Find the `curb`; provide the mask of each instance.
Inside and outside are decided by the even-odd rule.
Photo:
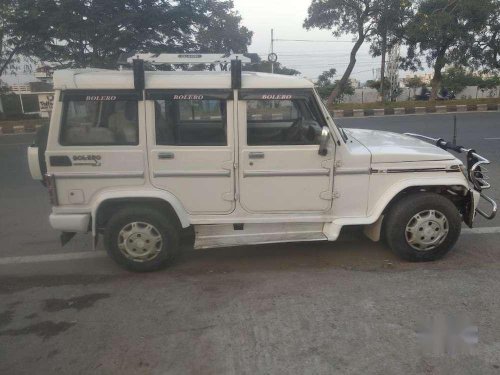
[[[472,105],[455,105],[427,107],[390,108],[372,109],[335,110],[330,111],[334,118],[340,118],[349,117],[358,118],[362,117],[402,115],[414,115],[435,114],[458,113],[477,112],[500,111],[500,104],[474,104]]]

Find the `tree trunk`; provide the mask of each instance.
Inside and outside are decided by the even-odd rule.
[[[445,53],[447,49],[447,48],[441,50],[439,56],[437,57],[436,62],[434,68],[434,76],[431,82],[432,89],[431,94],[431,100],[436,100],[438,96],[439,90],[441,89],[443,76],[442,75],[442,71],[445,65]]]
[[[5,72],[5,71],[11,62],[15,55],[18,49],[18,47],[16,47],[12,49],[12,50],[9,54],[9,55],[5,57],[5,59],[4,64],[0,66],[0,78]]]
[[[381,53],[382,53],[381,74],[381,87],[380,92],[382,100],[382,102],[385,102],[385,78],[386,62],[387,42],[387,31],[384,31],[384,35],[382,37],[382,49]]]
[[[336,87],[333,91],[328,98],[327,103],[328,106],[332,104],[344,90],[346,86],[354,68],[356,63],[356,57],[357,53],[364,42],[365,38],[365,35],[360,35],[353,48],[350,55],[350,61],[347,69]]]

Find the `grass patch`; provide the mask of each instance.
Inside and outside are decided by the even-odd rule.
[[[449,106],[466,105],[470,107],[476,106],[479,104],[500,104],[500,98],[490,98],[486,99],[471,99],[461,100],[439,101],[414,101],[394,102],[380,103],[382,102],[370,103],[341,103],[330,106],[330,110],[346,110],[363,109],[367,110],[374,109],[388,109],[392,110],[396,108],[432,107],[439,106]]]

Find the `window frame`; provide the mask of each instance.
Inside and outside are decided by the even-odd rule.
[[[328,123],[316,100],[316,96],[313,89],[242,89],[239,94],[239,100],[245,103],[246,118],[245,119],[245,129],[244,133],[245,139],[245,145],[248,147],[278,147],[282,148],[299,147],[319,147],[319,144],[285,144],[275,145],[271,144],[267,145],[252,145],[248,144],[248,101],[252,100],[261,101],[277,101],[281,100],[285,101],[304,100],[306,104],[310,104],[310,112],[321,128],[328,127]]]
[[[229,114],[230,102],[234,101],[233,91],[228,89],[148,89],[145,96],[146,100],[152,101],[154,103],[157,101],[179,101],[206,100],[217,100],[221,102],[225,102],[226,109],[224,122],[225,128],[225,144],[215,145],[192,145],[172,144],[170,145],[158,143],[156,117],[156,106],[153,104],[153,122],[152,126],[154,137],[154,145],[157,147],[168,147],[172,148],[176,147],[185,149],[190,148],[200,148],[204,147],[211,148],[226,148],[231,146],[232,141],[230,135],[232,132],[229,128],[233,126]]]
[[[59,99],[62,104],[62,110],[58,138],[58,145],[65,147],[136,147],[140,145],[141,136],[140,133],[140,117],[139,102],[143,100],[142,92],[134,90],[66,90],[61,92]],[[79,143],[73,143],[69,144],[63,140],[63,135],[66,130],[66,123],[68,115],[68,107],[70,102],[117,102],[119,101],[136,101],[137,109],[137,125],[136,123],[137,137],[136,142],[132,143],[123,143],[119,144],[115,143],[101,143],[97,144]],[[89,96],[91,97],[102,98],[102,100],[86,100]]]

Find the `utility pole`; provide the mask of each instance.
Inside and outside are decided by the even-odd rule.
[[[274,54],[274,29],[271,29],[271,54]],[[274,73],[274,62],[271,62],[271,73],[275,74]]]
[[[386,102],[385,83],[386,59],[387,49],[387,29],[385,26],[384,29],[382,37],[382,49],[381,54],[382,52],[381,73],[381,86],[380,92],[382,100],[382,102]]]
[[[391,47],[389,54],[389,61],[387,69],[388,73],[388,78],[390,85],[390,97],[391,101],[396,101],[396,94],[399,88],[399,68],[400,48],[400,44],[396,44]]]
[[[385,83],[386,63],[387,46],[388,30],[388,5],[387,1],[385,1],[383,13],[381,16],[382,32],[382,41],[381,52],[382,56],[381,67],[381,87],[380,91],[382,102],[386,101]]]

